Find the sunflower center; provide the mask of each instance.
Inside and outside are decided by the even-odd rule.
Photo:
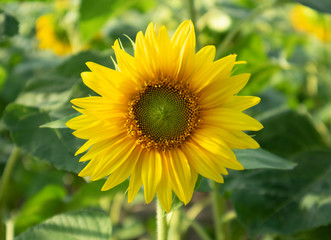
[[[163,81],[157,80],[146,85],[132,100],[129,105],[129,112],[126,125],[129,134],[137,137],[137,144],[141,144],[142,148],[147,148],[168,149],[180,145],[200,123],[199,114],[199,107],[197,103],[197,97],[188,89],[187,85],[180,83],[170,83],[172,82],[167,80]]]

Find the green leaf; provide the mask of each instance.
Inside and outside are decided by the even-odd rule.
[[[5,36],[9,37],[13,36],[18,33],[18,26],[19,24],[15,17],[4,12],[0,9],[0,36]]]
[[[100,54],[100,52],[92,51],[88,50],[90,51],[81,52],[74,55],[67,59],[58,66],[57,67],[52,73],[58,75],[62,76],[66,78],[73,78],[71,77],[77,78],[77,76],[80,80],[80,74],[85,71],[90,71],[88,67],[86,66],[86,62],[92,61],[107,67],[113,67],[113,64],[108,54]]]
[[[71,114],[70,116],[60,119],[50,122],[47,123],[40,126],[40,128],[67,128],[67,126],[65,124],[66,122],[75,117],[79,115],[80,114]]]
[[[238,160],[243,165],[245,169],[256,169],[260,168],[275,169],[282,169],[286,170],[293,169],[296,165],[295,163],[291,162],[280,157],[260,148],[261,149],[256,149],[234,150],[234,154],[235,153]]]
[[[4,84],[5,80],[7,76],[7,73],[5,68],[0,64],[0,92]]]
[[[282,240],[319,240],[328,239],[331,235],[331,225],[327,225],[329,226],[324,226],[308,231],[304,231],[295,235],[282,237]]]
[[[29,2],[51,2],[54,0],[29,0]],[[21,0],[2,0],[2,2],[21,2]]]
[[[277,109],[280,109],[285,107],[287,103],[285,94],[273,88],[269,88],[267,89],[258,95],[261,99],[261,101],[258,105],[253,108],[254,110],[252,111],[260,113],[265,113],[265,112]]]
[[[316,1],[310,0],[293,0],[295,1],[302,4],[314,9],[321,12],[326,13],[331,13],[331,1],[327,0],[320,0]]]
[[[269,169],[288,170],[293,169],[296,165],[296,163],[291,162],[260,148],[261,149],[247,149],[243,150],[235,149],[234,152],[238,160],[243,166],[245,170],[260,169]],[[212,187],[210,185],[210,179],[202,178],[196,191],[203,192],[208,192],[212,191]],[[225,179],[225,185],[222,190],[226,189],[231,191],[231,189],[234,186],[230,183],[234,173],[232,171],[229,175],[230,179]],[[242,173],[238,173],[239,176]]]
[[[142,239],[139,237],[145,233],[146,229],[145,230],[145,225],[146,223],[142,220],[140,216],[136,216],[127,216],[125,217],[120,225],[114,225],[113,228],[113,239]]]
[[[94,211],[90,210],[88,211],[83,211],[71,212],[63,214],[58,215],[32,228],[15,238],[15,240],[29,240],[33,239],[38,240],[55,240],[59,239],[72,240],[109,240],[112,230],[111,224],[108,216],[104,213],[100,211]]]
[[[64,104],[68,104],[73,90],[78,84],[82,83],[80,76],[81,72],[89,70],[85,64],[88,61],[94,61],[107,66],[107,63],[111,65],[111,61],[108,56],[106,57],[90,51],[86,51],[70,57],[59,63],[48,66],[44,66],[47,70],[37,68],[38,72],[28,77],[28,81],[22,78],[24,82],[24,89],[18,96],[15,102],[21,104],[40,108],[44,110],[57,109]],[[37,66],[25,66],[34,69]],[[10,88],[11,86],[5,85],[4,88]]]
[[[277,234],[291,234],[311,229],[331,223],[330,215],[331,211],[331,150],[305,152],[295,157],[294,160],[299,165],[291,171],[281,171],[271,170],[242,172],[235,180],[233,192],[231,196],[233,202],[239,219],[250,231],[255,236],[268,233]]]
[[[174,212],[175,211],[184,205],[184,203],[176,196],[178,195],[173,194],[173,198],[172,205],[170,212]]]
[[[92,1],[88,0],[82,0],[79,11],[80,15],[79,23],[79,27],[81,31],[82,38],[85,42],[89,40],[98,33],[103,26],[110,17],[114,17],[120,14],[132,6],[138,0],[126,0],[128,1],[115,0],[111,1],[105,0]]]
[[[64,187],[57,185],[48,185],[26,202],[23,206],[16,219],[15,224],[16,231],[21,232],[27,229],[30,225],[35,225],[50,217],[59,212],[59,211],[64,204],[63,199],[66,194]]]
[[[261,119],[259,119],[264,126],[264,128],[258,132],[256,134],[255,138],[262,148],[283,157],[288,158],[300,152],[312,149],[318,149],[325,148],[326,145],[312,121],[307,114],[303,114],[290,110],[283,110],[269,113]]]
[[[197,191],[202,192],[208,192],[212,191],[211,180],[204,177],[203,176],[200,182],[199,187],[198,186]]]
[[[91,182],[84,185],[76,192],[74,194],[68,203],[66,207],[66,209],[70,210],[77,209],[85,207],[88,207],[99,206],[100,202],[101,199],[108,198],[112,198],[116,194],[120,192],[124,193],[127,189],[129,184],[128,180],[127,180],[113,188],[107,191],[101,191],[101,189],[105,181],[106,180],[98,180],[100,181]],[[107,201],[110,202],[110,200]]]
[[[11,137],[17,146],[23,149],[28,153],[34,156],[47,161],[57,168],[64,170],[78,173],[85,165],[78,162],[78,157],[74,157],[74,153],[83,142],[74,137],[69,129],[60,129],[40,128],[40,126],[50,121],[50,116],[46,113],[42,112],[37,108],[29,107],[17,104],[9,104],[5,111],[4,120],[11,133]]]

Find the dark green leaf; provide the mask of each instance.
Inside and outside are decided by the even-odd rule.
[[[263,113],[271,110],[283,108],[286,106],[286,97],[283,93],[272,88],[269,88],[259,94],[260,99],[261,97],[261,101],[258,105],[254,106],[253,111],[261,113]]]
[[[4,83],[7,76],[7,73],[5,68],[3,68],[0,64],[0,92],[2,88]]]
[[[23,206],[16,219],[15,224],[16,229],[19,233],[27,229],[26,228],[32,225],[35,225],[52,216],[58,212],[64,204],[63,199],[66,194],[64,187],[57,185],[48,185],[26,202]]]
[[[59,169],[60,169],[78,173],[84,165],[79,163],[77,157],[74,157],[74,153],[81,144],[80,140],[72,136],[70,129],[60,129],[40,128],[40,126],[50,121],[51,120],[47,113],[40,112],[38,108],[27,107],[19,104],[11,104],[5,109],[4,120],[11,133],[12,138],[16,145],[23,149],[28,153],[39,158],[47,161]]]
[[[331,1],[329,0],[320,0],[316,1],[310,0],[293,0],[307,6],[321,12],[327,13],[331,13]]]
[[[105,181],[106,180],[101,180],[97,181],[88,183],[83,186],[73,195],[71,199],[68,203],[66,207],[66,209],[70,210],[77,209],[85,207],[90,207],[97,206],[101,203],[100,202],[101,199],[106,197],[111,198],[116,194],[123,191],[123,195],[126,190],[127,190],[128,186],[128,182],[127,180],[113,188],[107,191],[101,191],[101,189]]]
[[[330,215],[331,211],[331,150],[326,150],[322,151],[314,151],[302,153],[293,159],[299,165],[291,171],[280,171],[272,170],[243,172],[236,180],[236,187],[231,195],[239,219],[245,224],[253,235],[257,235],[269,233],[284,234],[291,234],[325,225],[331,223]]]
[[[4,12],[0,10],[0,36],[6,36],[10,37],[13,36],[18,33],[18,26],[19,24],[15,17]]]
[[[328,239],[331,235],[331,225],[327,225],[329,226],[324,226],[308,231],[304,231],[300,233],[289,236],[282,237],[282,240],[319,240]]]
[[[293,169],[296,165],[296,163],[291,162],[269,152],[260,148],[261,149],[257,149],[233,150],[237,158],[241,163],[244,167],[245,170],[260,169],[273,169],[288,170]],[[212,187],[210,185],[210,180],[203,177],[199,184],[198,191],[203,192],[208,192],[212,191]],[[237,175],[232,172],[226,177],[231,179],[225,179],[225,184],[222,188],[222,191],[227,190],[231,191],[232,188],[237,188],[232,183],[233,174]],[[239,177],[241,173],[238,173]]]
[[[200,180],[199,187],[198,186],[197,191],[202,192],[208,192],[212,191],[212,186],[210,186],[210,182],[212,181],[204,177],[201,177],[201,182]]]
[[[170,211],[172,212],[178,209],[184,205],[184,203],[177,197],[178,196],[174,194],[173,197],[172,206]]]
[[[70,240],[109,240],[111,233],[112,229],[110,221],[109,216],[100,211],[91,211],[80,211],[67,213],[58,215],[32,228],[15,238],[15,240],[57,240],[61,239]]]
[[[119,226],[113,226],[113,235],[115,239],[139,239],[140,236],[144,234],[145,230],[144,227],[144,223],[141,218],[135,218],[127,216],[124,220],[123,218],[123,224],[122,224]]]
[[[265,150],[261,149],[247,149],[243,150],[234,150],[235,153],[237,158],[241,163],[244,167],[246,169],[256,169],[261,168],[278,169],[282,169],[287,170],[292,169],[297,165],[294,163],[286,160]]]
[[[257,133],[255,138],[260,144],[262,148],[278,155],[287,158],[304,150],[312,149],[325,148],[326,145],[310,118],[306,115],[290,110],[284,110],[271,113],[259,120],[265,127]]]
[[[63,62],[54,70],[53,74],[59,75],[68,78],[74,77],[75,78],[80,78],[80,74],[85,71],[89,71],[88,67],[86,66],[86,62],[92,61],[105,66],[108,67],[113,67],[113,64],[109,56],[110,55],[100,54],[99,52],[93,51],[85,51],[72,56]]]
[[[48,70],[42,71],[40,70],[36,73],[32,75],[24,85],[23,91],[17,96],[16,102],[25,105],[37,107],[45,110],[56,109],[67,103],[69,106],[69,101],[73,91],[73,87],[82,82],[80,76],[81,72],[89,70],[85,64],[88,61],[94,61],[100,64],[110,65],[111,61],[108,56],[106,57],[90,51],[86,51],[73,56],[60,63],[55,64],[51,67],[43,66]],[[8,85],[4,88],[9,88],[12,86]]]
[[[67,128],[67,126],[65,124],[66,122],[75,117],[79,115],[80,114],[73,114],[69,116],[64,118],[60,119],[50,122],[47,123],[40,126],[40,128]]]
[[[98,33],[103,26],[110,17],[116,16],[120,14],[137,2],[137,0],[129,0],[125,1],[117,0],[110,1],[106,0],[93,1],[87,0],[82,0],[79,11],[80,15],[79,24],[83,41],[87,41],[91,39],[96,33]]]

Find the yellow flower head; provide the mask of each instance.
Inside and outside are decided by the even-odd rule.
[[[307,33],[312,35],[316,37],[320,40],[324,42],[331,40],[331,18],[326,15],[322,15],[312,9],[299,4],[297,4],[292,10],[290,15],[290,19],[294,28],[299,31]]]
[[[215,46],[206,46],[195,54],[195,34],[192,22],[188,20],[182,23],[170,39],[164,25],[156,31],[152,22],[147,29],[145,35],[141,32],[137,33],[133,57],[123,50],[117,40],[113,47],[116,55],[118,71],[90,62],[86,63],[92,72],[82,72],[83,82],[101,96],[72,99],[73,107],[82,114],[67,122],[68,127],[75,130],[74,135],[87,141],[75,154],[86,152],[79,161],[90,161],[78,176],[91,176],[91,181],[108,177],[102,189],[107,190],[114,187],[130,177],[127,200],[132,201],[143,184],[146,203],[150,203],[156,194],[166,212],[171,210],[173,192],[186,204],[191,200],[195,185],[199,174],[217,182],[223,182],[222,174],[228,174],[226,168],[239,170],[243,169],[231,149],[259,148],[258,144],[242,130],[259,130],[263,127],[258,121],[241,112],[259,103],[260,98],[249,96],[235,96],[248,82],[250,74],[242,74],[231,76],[233,67],[237,62],[234,54],[215,61]]]
[[[36,36],[39,41],[39,48],[42,49],[49,49],[53,51],[56,55],[64,55],[70,53],[71,53],[72,48],[67,35],[66,31],[56,24],[55,18],[54,15],[48,14],[50,15],[44,15],[38,18],[36,24]]]

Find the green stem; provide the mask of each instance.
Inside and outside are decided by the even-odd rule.
[[[211,239],[205,231],[203,227],[197,222],[193,220],[189,220],[191,224],[192,227],[202,240],[211,240]]]
[[[216,47],[217,51],[216,59],[220,58],[225,52],[229,44],[240,30],[241,30],[246,23],[251,23],[252,20],[261,14],[261,13],[270,8],[274,5],[276,1],[267,4],[257,8],[251,12],[251,13],[248,17],[244,19],[233,27],[229,33],[226,36],[223,41],[219,44],[217,48]]]
[[[212,197],[212,201],[214,220],[214,224],[216,240],[225,240],[225,235],[223,231],[222,221],[222,217],[221,214],[223,214],[224,210],[224,200],[220,198],[219,191],[219,183],[217,183],[213,181],[212,184],[213,188],[211,193]]]
[[[190,219],[189,214],[182,213],[182,215],[184,218],[185,221],[187,221],[182,223],[185,224],[183,231],[184,232],[186,232],[188,228],[189,227],[191,226],[199,236],[202,240],[211,240],[211,239],[208,235],[204,229],[198,222],[193,219],[195,218],[191,218]]]
[[[182,225],[182,221],[180,209],[177,209],[172,211],[172,215],[170,221],[168,233],[168,239],[174,240],[178,240],[182,239],[182,233],[184,232],[181,227]]]
[[[182,231],[185,232],[187,231],[191,224],[198,215],[204,210],[206,206],[210,204],[210,199],[209,197],[201,199],[196,203],[189,209],[188,208],[187,212],[184,214],[185,218],[189,221],[182,223]]]
[[[1,181],[0,186],[0,239],[3,240],[5,239],[5,228],[3,216],[3,211],[6,200],[6,195],[11,174],[12,174],[15,164],[19,157],[19,148],[15,146],[12,151],[10,156],[5,167]]]
[[[112,202],[110,209],[110,218],[113,225],[118,225],[120,221],[121,212],[123,200],[123,194],[120,192],[116,194]]]
[[[6,240],[14,240],[14,222],[13,218],[10,218],[6,223]]]
[[[159,200],[157,200],[157,235],[157,240],[166,240],[167,238],[167,227],[166,216],[162,207]]]

